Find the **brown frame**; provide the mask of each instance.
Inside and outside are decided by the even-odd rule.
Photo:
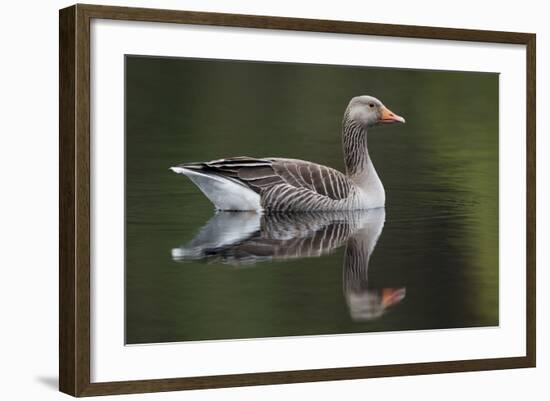
[[[60,96],[59,121],[60,126],[59,211],[60,236],[59,337],[59,391],[75,396],[86,396],[240,386],[397,376],[532,367],[536,365],[535,256],[535,141],[536,97],[535,90],[536,34],[352,22],[165,10],[88,5],[77,4],[59,11]],[[526,357],[516,357],[374,366],[256,373],[95,383],[90,383],[90,128],[90,22],[92,18],[238,27],[355,34],[517,44],[526,45],[527,87],[527,222],[526,295]]]

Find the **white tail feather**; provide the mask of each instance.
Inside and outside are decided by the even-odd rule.
[[[205,195],[214,205],[216,209],[230,211],[261,211],[260,196],[252,190],[230,179],[215,175],[206,174],[202,172],[182,167],[171,167],[170,169],[176,173],[186,175]]]

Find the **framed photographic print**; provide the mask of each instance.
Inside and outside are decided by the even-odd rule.
[[[535,34],[85,5],[76,5],[60,11],[60,391],[76,396],[84,396],[530,367],[535,367]]]

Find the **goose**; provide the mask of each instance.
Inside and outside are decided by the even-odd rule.
[[[291,212],[332,211],[358,210],[385,207],[385,191],[367,150],[367,129],[382,124],[405,123],[405,119],[389,110],[381,101],[372,96],[362,95],[351,99],[345,111],[342,124],[342,138],[344,161],[346,170],[345,174],[333,168],[307,161],[285,158],[257,158],[245,156],[226,158],[204,162],[184,163],[170,168],[173,172],[187,176],[204,194],[214,205],[217,210],[230,211]]]
[[[342,289],[352,320],[357,321],[369,321],[377,319],[403,300],[406,294],[406,287],[373,288],[368,279],[369,261],[383,229],[385,218],[385,208],[378,208],[369,210],[338,212],[284,213],[261,214],[254,212],[217,212],[191,241],[171,250],[172,258],[175,262],[204,261],[238,267],[251,267],[263,262],[279,261],[318,257],[331,253],[344,246]]]

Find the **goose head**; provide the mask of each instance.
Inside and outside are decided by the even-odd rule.
[[[352,98],[348,106],[345,114],[345,118],[359,124],[364,128],[374,126],[381,124],[405,123],[405,119],[389,110],[381,101],[376,98],[371,96],[364,95]]]

